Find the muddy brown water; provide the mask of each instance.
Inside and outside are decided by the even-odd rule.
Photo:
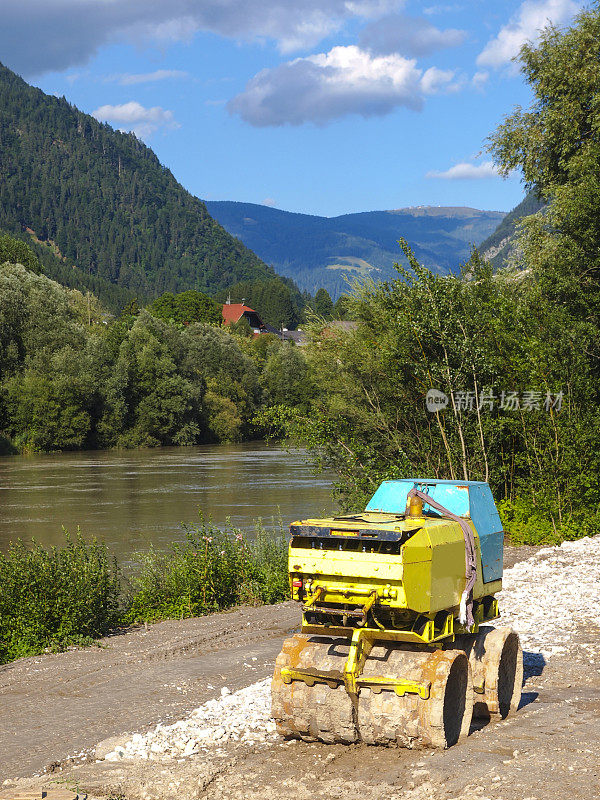
[[[5,550],[11,540],[34,538],[44,545],[61,545],[64,541],[62,527],[74,532],[79,525],[86,538],[94,536],[105,542],[122,563],[131,562],[134,553],[152,545],[162,549],[185,538],[182,523],[197,523],[199,511],[222,527],[230,517],[232,524],[252,533],[254,520],[261,517],[266,527],[278,527],[278,515],[285,526],[299,517],[329,513],[335,509],[331,496],[332,476],[324,474],[316,475],[304,452],[258,442],[237,444],[125,451],[101,451],[0,458],[0,550]]]

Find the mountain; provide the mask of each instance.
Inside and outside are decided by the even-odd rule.
[[[63,98],[49,97],[0,64],[0,229],[20,236],[34,243],[44,262],[48,276],[69,284],[91,288],[110,304],[133,294],[146,301],[166,291],[180,292],[189,288],[211,293],[243,280],[272,279],[276,273],[210,216],[202,202],[187,192],[158,160],[154,153],[132,134],[121,133],[81,112]],[[110,291],[111,284],[122,291]]]
[[[419,207],[348,214],[331,218],[288,212],[256,204],[222,201],[204,201],[208,210],[227,230],[255,252],[278,273],[291,278],[304,290],[314,294],[319,287],[325,287],[334,299],[347,290],[346,277],[368,277],[384,280],[396,275],[392,264],[402,260],[398,239],[404,237],[412,247],[419,261],[436,272],[445,273],[457,269],[460,263],[468,258],[472,244],[477,244],[491,234],[506,214],[500,212],[458,207]]]
[[[479,245],[479,252],[497,268],[505,264],[513,249],[515,229],[517,224],[525,217],[535,213],[544,207],[544,203],[534,192],[530,192],[519,204],[502,219],[495,231]]]
[[[13,238],[21,240],[32,249],[39,261],[46,276],[69,288],[78,289],[84,292],[89,291],[102,299],[103,305],[114,311],[118,311],[130,303],[136,297],[135,293],[124,287],[113,284],[89,272],[85,272],[75,266],[69,265],[64,258],[60,257],[50,243],[43,243],[34,238],[26,231],[4,230],[0,228],[0,237],[6,233]]]

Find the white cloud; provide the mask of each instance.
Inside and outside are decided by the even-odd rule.
[[[156,82],[171,79],[179,79],[189,77],[189,72],[178,70],[172,70],[161,69],[148,73],[139,73],[135,74],[127,73],[107,77],[107,81],[115,81],[124,86]]]
[[[424,94],[436,94],[441,91],[452,92],[459,90],[462,86],[462,82],[460,78],[454,80],[456,73],[454,70],[442,70],[436,67],[429,67],[423,74],[421,81],[421,87]]]
[[[268,197],[264,199],[263,198],[262,204],[269,207],[275,207],[276,203],[276,202],[273,198],[269,197]]]
[[[550,23],[560,25],[566,22],[580,9],[580,5],[572,0],[526,0],[521,5],[515,15],[500,30],[498,34],[489,41],[477,59],[477,65],[485,67],[493,67],[497,68],[509,63],[519,52],[522,45],[528,41],[536,41],[540,31]]]
[[[175,121],[173,112],[158,106],[147,108],[136,101],[132,101],[119,105],[103,105],[91,113],[99,121],[110,123],[122,131],[134,132],[139,138],[146,139],[161,128],[168,129],[178,128],[179,124]]]
[[[471,82],[474,88],[482,92],[490,77],[489,72],[485,71],[478,71],[472,76]]]
[[[230,101],[227,108],[255,126],[299,125],[309,121],[320,125],[350,114],[358,114],[365,117],[386,115],[399,105],[419,111],[423,104],[424,95],[437,92],[450,85],[455,73],[433,67],[424,72],[416,66],[416,61],[399,55],[374,56],[356,46],[336,46],[328,52],[297,59],[260,72],[250,80],[243,92]]]
[[[462,11],[465,7],[461,4],[456,3],[452,4],[441,5],[435,5],[423,8],[423,13],[427,15],[434,15],[455,12]]]
[[[281,52],[287,53],[315,46],[324,38],[340,30],[352,19],[373,19],[402,10],[406,0],[296,0],[292,3],[286,0],[151,0],[2,0],[2,25],[0,29],[0,52],[6,65],[26,75],[31,75],[83,64],[104,45],[123,40],[142,44],[187,41],[198,31],[206,31],[238,40],[260,41],[265,39],[276,42]]]
[[[497,177],[499,173],[498,172],[492,161],[487,161],[477,165],[467,162],[461,162],[444,171],[437,171],[433,170],[426,173],[426,178],[432,178],[450,180],[473,179],[483,179]]]
[[[405,56],[427,56],[439,50],[460,45],[466,39],[466,32],[458,29],[450,29],[442,30],[437,28],[424,18],[397,14],[386,16],[367,25],[360,34],[360,47],[378,55],[393,53],[399,53]]]

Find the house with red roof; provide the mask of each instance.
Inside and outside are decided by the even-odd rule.
[[[243,317],[247,320],[253,330],[255,336],[269,333],[277,336],[281,339],[295,342],[297,344],[305,344],[305,336],[301,330],[295,331],[290,331],[286,328],[278,329],[269,324],[264,322],[256,311],[242,303],[232,303],[228,300],[222,307],[223,326],[236,323]]]
[[[253,329],[255,334],[263,332],[267,332],[267,327],[256,311],[242,303],[234,303],[228,302],[224,304],[222,309],[223,323],[225,325],[236,323],[243,317],[245,318]]]

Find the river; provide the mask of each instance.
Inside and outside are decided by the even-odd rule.
[[[197,522],[199,511],[221,526],[229,516],[234,525],[252,531],[254,519],[262,518],[268,528],[276,525],[274,519],[279,513],[286,527],[294,519],[330,512],[336,508],[331,498],[331,475],[315,475],[304,453],[261,442],[248,442],[240,444],[163,448],[132,451],[102,451],[7,457],[0,458],[0,550],[5,550],[11,540],[34,538],[43,545],[60,545],[65,540],[61,528],[74,532],[79,527],[86,538],[94,536],[105,542],[122,564],[131,563],[133,554],[152,545],[161,549],[184,538],[182,523]]]

